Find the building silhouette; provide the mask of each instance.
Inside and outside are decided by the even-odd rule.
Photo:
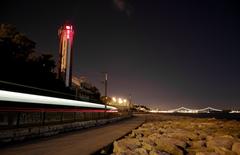
[[[73,76],[72,79],[72,90],[73,88],[76,92],[76,98],[86,101],[95,102],[100,102],[100,97],[101,95],[98,88],[93,85],[87,78],[82,76],[82,77]]]

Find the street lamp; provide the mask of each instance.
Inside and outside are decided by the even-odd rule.
[[[108,73],[106,72],[104,72],[104,94],[106,98],[107,96],[107,87],[108,77]]]
[[[113,102],[116,102],[117,101],[115,97],[112,98]]]
[[[105,113],[106,111],[107,106],[106,106],[108,98],[107,95],[107,87],[108,73],[107,72],[103,72],[104,76],[104,82],[103,80],[104,86],[104,94],[105,96],[104,97],[106,101],[105,106]]]
[[[119,105],[120,104],[124,103],[123,102],[123,101],[120,97],[118,100]]]

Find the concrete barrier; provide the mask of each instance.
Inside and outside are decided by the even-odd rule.
[[[127,118],[131,117],[130,115],[128,116],[124,116],[106,119],[93,120],[77,122],[68,123],[53,125],[48,125],[36,127],[30,127],[14,129],[5,130],[1,130],[0,133],[0,144],[4,144],[14,142],[26,140],[35,138],[46,137],[55,135],[66,132],[83,129],[84,128],[88,128],[96,126],[104,125],[105,124],[114,122]]]

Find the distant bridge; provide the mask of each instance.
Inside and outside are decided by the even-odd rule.
[[[221,112],[222,110],[210,107],[205,108],[201,109],[191,109],[183,107],[181,107],[179,108],[165,111],[153,110],[149,111],[155,113],[206,113],[217,112]]]

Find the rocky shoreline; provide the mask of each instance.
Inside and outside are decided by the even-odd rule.
[[[113,147],[113,155],[180,155],[240,155],[240,122],[232,120],[222,120],[202,118],[188,118],[180,117],[177,119],[172,119],[157,121],[150,121],[145,123],[137,129],[133,130],[130,134],[119,140],[114,142]]]

